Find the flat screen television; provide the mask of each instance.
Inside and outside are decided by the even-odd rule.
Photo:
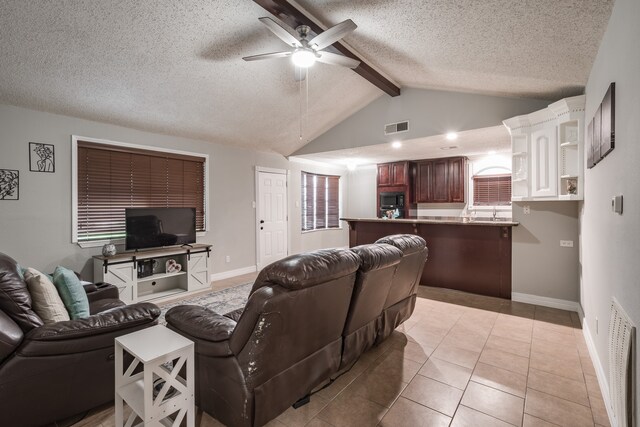
[[[133,250],[196,243],[195,208],[126,208],[125,212],[126,250]]]

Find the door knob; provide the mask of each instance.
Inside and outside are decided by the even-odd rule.
[[[260,230],[263,230],[263,227],[260,227]]]
[[[265,221],[264,220],[260,220],[260,224],[263,224]]]

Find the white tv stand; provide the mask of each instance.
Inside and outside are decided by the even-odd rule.
[[[120,299],[126,303],[131,303],[166,297],[175,294],[190,291],[203,290],[210,287],[209,258],[211,251],[211,245],[195,244],[190,247],[181,247],[163,248],[134,252],[128,252],[110,256],[94,256],[94,282],[108,282],[119,288]],[[146,260],[154,260],[158,261],[152,275],[139,278],[137,270],[138,262]],[[164,269],[168,259],[172,259],[182,266],[181,271],[169,273]]]

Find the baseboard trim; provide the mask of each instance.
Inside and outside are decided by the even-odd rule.
[[[605,372],[597,352],[590,330],[586,321],[584,321],[584,317],[581,317],[583,333],[588,350],[596,372],[596,375],[602,395],[611,427],[617,425],[611,404],[608,384],[606,378]]]
[[[579,303],[573,301],[558,299],[540,296],[528,294],[512,292],[512,300],[518,302],[533,304],[548,307],[577,312],[583,317],[582,313],[582,309]]]
[[[227,271],[213,274],[210,275],[210,281],[216,281],[234,277],[246,274],[253,273],[257,271],[257,266],[249,266],[247,267],[241,268]]]

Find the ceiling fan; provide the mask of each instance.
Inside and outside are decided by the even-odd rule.
[[[356,68],[361,62],[348,57],[323,50],[355,30],[357,26],[352,20],[348,19],[328,29],[309,40],[311,29],[308,25],[301,25],[294,29],[284,24],[279,23],[268,17],[262,17],[258,19],[269,28],[273,33],[290,46],[291,50],[243,57],[244,61],[250,61],[277,58],[291,57],[292,61],[296,67],[295,73],[296,81],[304,80],[306,74],[303,69],[310,67],[317,61],[328,64]]]

